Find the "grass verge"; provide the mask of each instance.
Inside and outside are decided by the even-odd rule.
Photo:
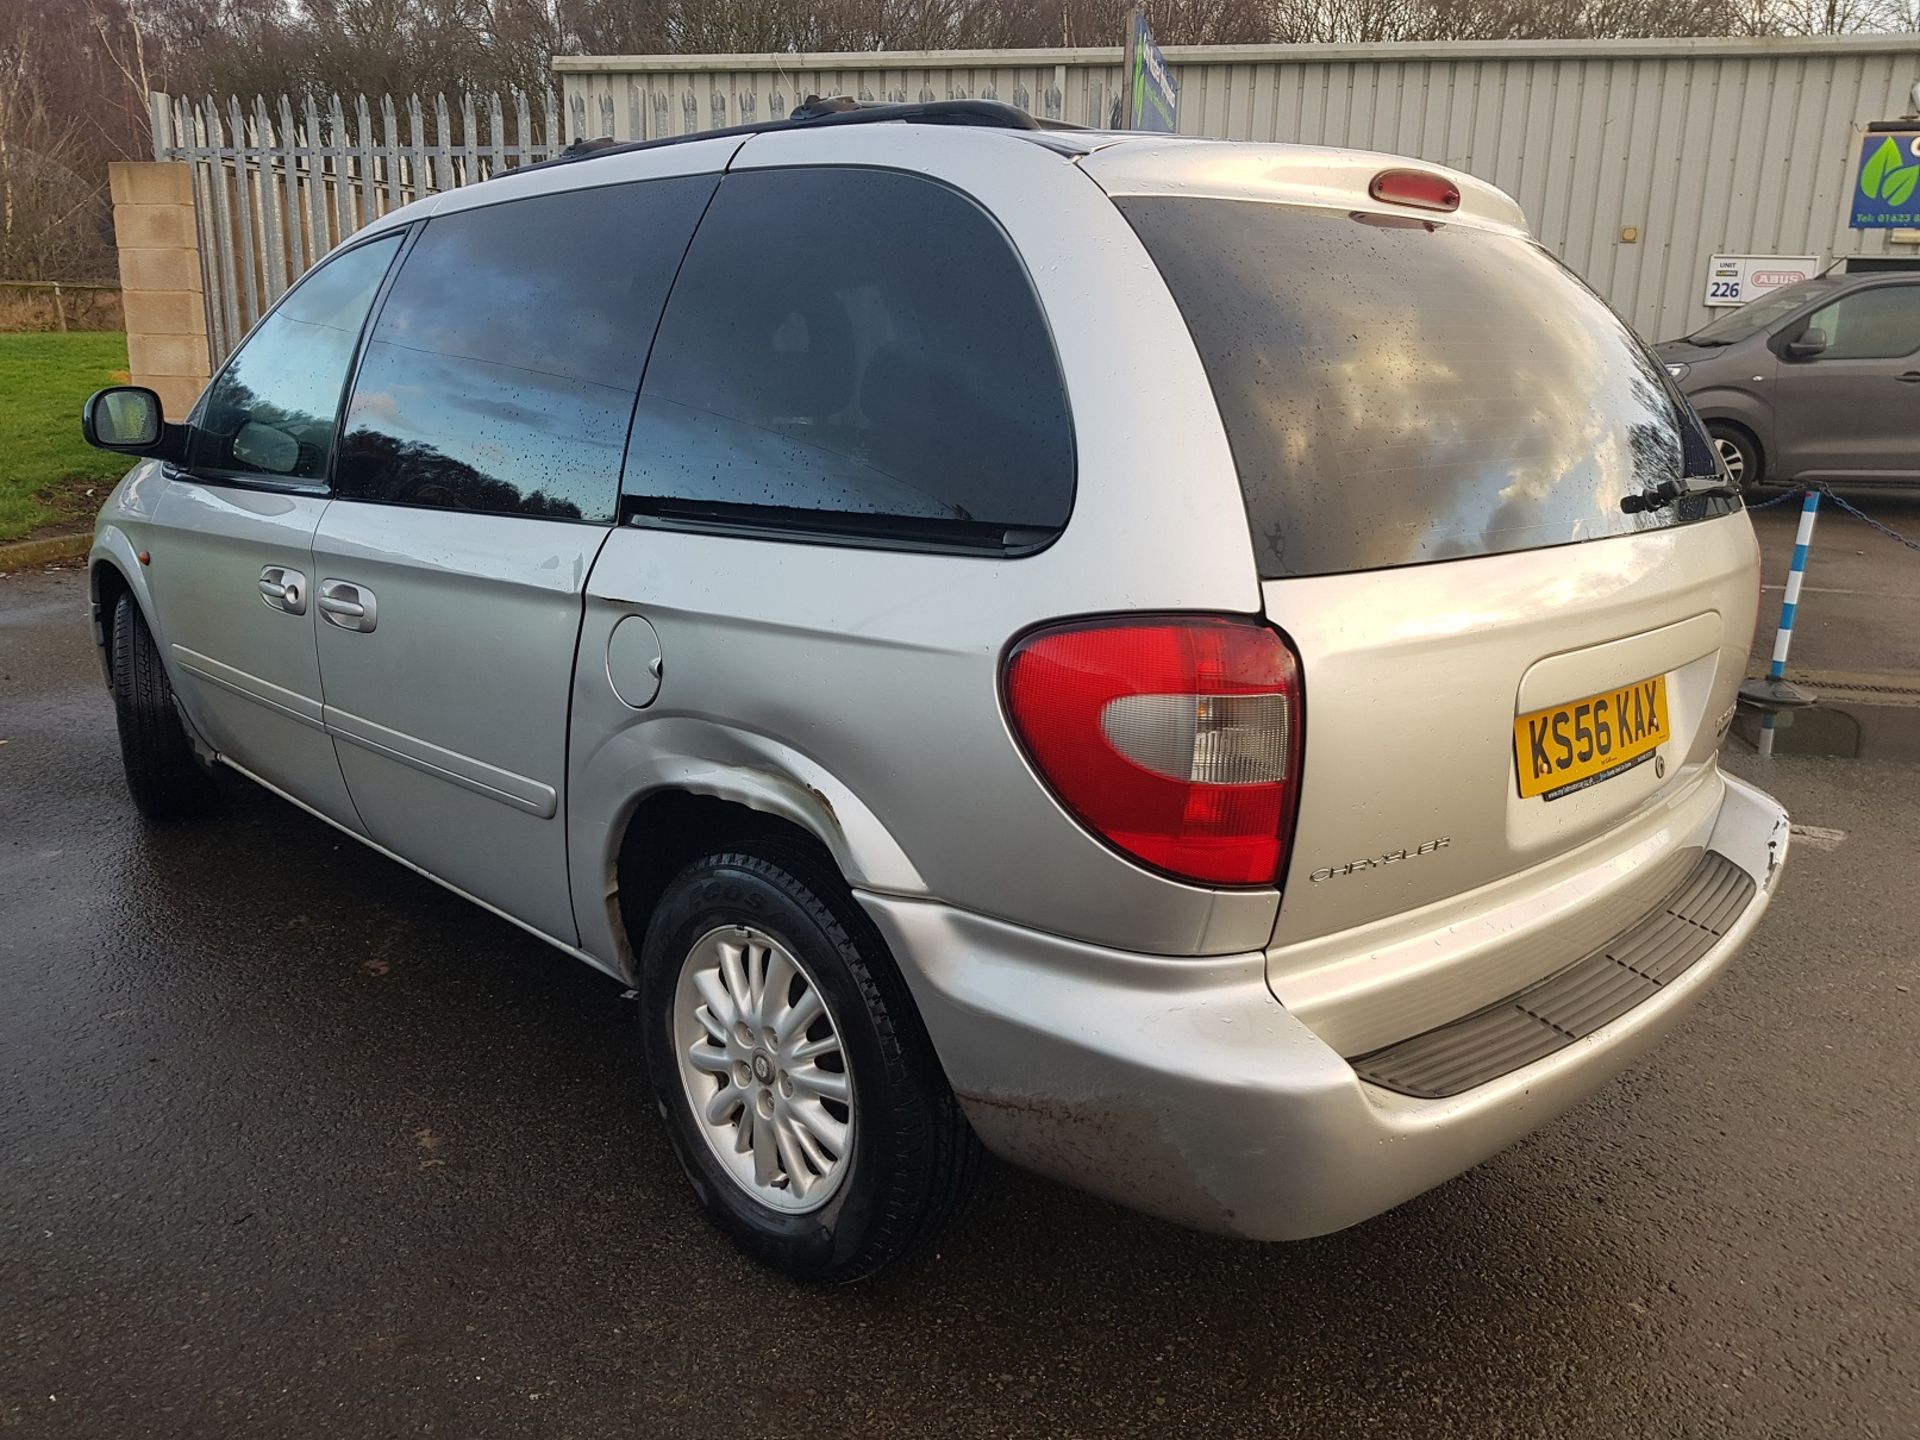
[[[107,491],[131,465],[126,458],[89,448],[80,437],[79,415],[86,396],[99,387],[126,380],[126,337],[120,332],[63,333],[0,334],[0,542],[22,538],[42,529],[81,525],[90,520]]]

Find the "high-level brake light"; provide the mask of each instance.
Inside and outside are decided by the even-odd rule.
[[[1400,168],[1381,171],[1374,176],[1369,186],[1369,194],[1378,201],[1443,212],[1457,211],[1462,199],[1458,186],[1442,175],[1420,170]]]

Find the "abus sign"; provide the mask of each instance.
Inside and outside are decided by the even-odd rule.
[[[1819,274],[1821,264],[1819,256],[1792,256],[1714,255],[1710,261],[1704,303],[1711,307],[1729,307],[1744,304],[1770,291],[1798,283]]]

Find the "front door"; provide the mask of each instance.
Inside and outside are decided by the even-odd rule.
[[[1901,483],[1920,481],[1920,282],[1892,281],[1853,291],[1814,312],[1787,335],[1796,336],[1817,329],[1826,336],[1826,349],[1807,359],[1784,353],[1777,374],[1775,441],[1781,451],[1778,476],[1801,480],[1872,480]]]
[[[367,313],[403,238],[395,233],[348,250],[314,270],[269,314],[230,359],[195,412],[186,464],[173,471],[159,503],[151,543],[150,581],[164,622],[168,668],[179,698],[205,739],[227,759],[331,819],[355,827],[354,813],[323,720],[315,630],[312,537],[328,501],[327,478],[342,392]]]
[[[577,942],[568,884],[565,818],[568,712],[586,577],[614,521],[620,468],[643,363],[675,269],[715,183],[713,176],[685,176],[506,200],[433,217],[409,252],[371,331],[349,402],[331,505],[314,536],[314,593],[326,721],[354,803],[372,840],[553,939]]]

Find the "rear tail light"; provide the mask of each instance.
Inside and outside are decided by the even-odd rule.
[[[1217,616],[1077,624],[1040,631],[1019,642],[1007,661],[1006,692],[1014,728],[1040,774],[1079,821],[1124,854],[1182,879],[1213,885],[1269,886],[1281,878],[1297,800],[1304,714],[1298,661],[1279,633],[1254,621]]]
[[[1369,193],[1375,200],[1450,213],[1458,209],[1461,199],[1460,191],[1452,181],[1436,173],[1411,169],[1391,169],[1376,173],[1369,186]]]

